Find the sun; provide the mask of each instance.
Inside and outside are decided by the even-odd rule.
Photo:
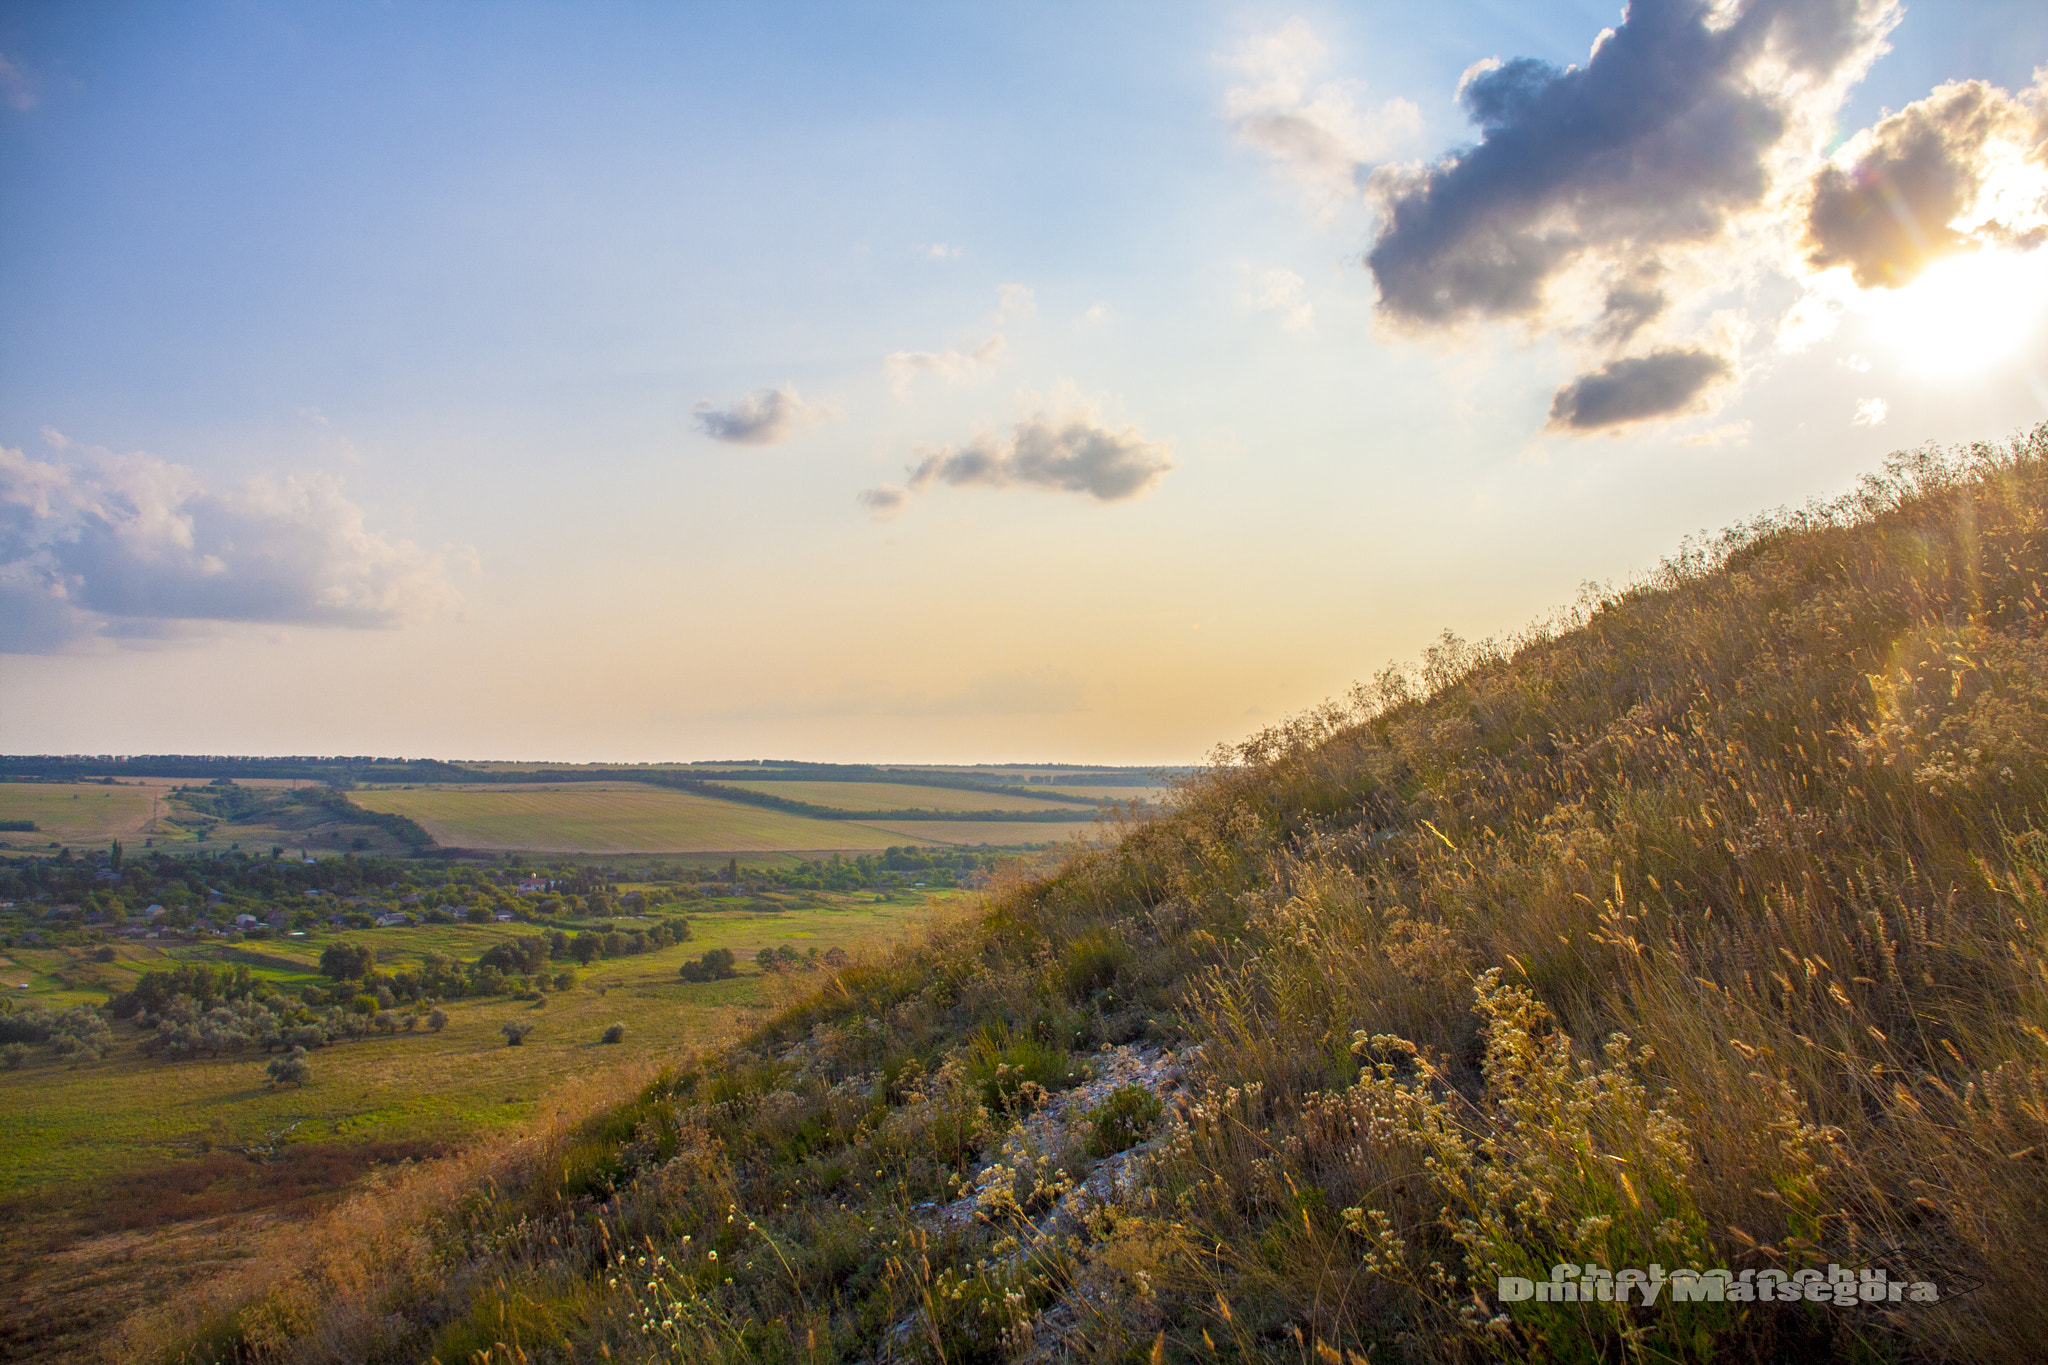
[[[2042,333],[2048,314],[2048,251],[1982,250],[1935,263],[1904,288],[1869,290],[1850,304],[1909,368],[1929,376],[1959,376],[2006,359]]]

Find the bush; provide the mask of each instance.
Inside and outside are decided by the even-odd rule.
[[[1067,1052],[1027,1035],[1017,1035],[1006,1029],[983,1029],[972,1042],[967,1063],[967,1077],[979,1088],[984,1105],[993,1110],[1010,1109],[1027,1083],[1047,1092],[1068,1088],[1079,1079]]]
[[[736,955],[730,950],[722,948],[707,950],[697,961],[683,963],[678,972],[685,981],[704,982],[734,978],[738,975]]]
[[[102,946],[95,950],[91,956],[93,961],[100,963],[110,963],[116,960],[116,954],[113,946]]]
[[[1125,945],[1106,931],[1098,929],[1082,935],[1072,942],[1065,955],[1064,982],[1068,995],[1083,1001],[1097,990],[1108,988],[1128,956]]]
[[[513,1021],[503,1025],[501,1031],[507,1039],[508,1046],[521,1046],[526,1036],[532,1032],[534,1026],[531,1022]]]
[[[0,1049],[0,1066],[7,1070],[18,1070],[24,1066],[30,1054],[30,1050],[26,1044],[15,1041]]]
[[[1091,1127],[1087,1148],[1092,1157],[1107,1157],[1123,1151],[1145,1140],[1156,1125],[1163,1111],[1163,1105],[1158,1095],[1140,1085],[1126,1085],[1113,1091],[1084,1116]]]
[[[266,1066],[266,1073],[272,1086],[289,1083],[303,1086],[310,1078],[310,1068],[305,1050],[301,1047],[294,1047],[289,1054],[274,1059]]]
[[[447,1016],[444,1010],[437,1008],[428,1013],[427,1020],[428,1028],[437,1033],[443,1030],[447,1023]]]
[[[621,1023],[615,1023],[604,1030],[600,1041],[604,1044],[616,1044],[622,1041],[625,1033],[625,1026]]]

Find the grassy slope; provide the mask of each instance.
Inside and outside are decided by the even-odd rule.
[[[1391,673],[1356,699],[1255,736],[1159,821],[992,898],[988,914],[888,963],[852,971],[716,1062],[658,1082],[624,1105],[542,1130],[490,1171],[447,1166],[274,1250],[266,1271],[199,1291],[123,1339],[134,1359],[201,1341],[227,1347],[291,1313],[299,1360],[458,1358],[513,1334],[534,1359],[852,1360],[1016,1358],[1036,1329],[1043,1359],[2033,1360],[2048,1316],[2023,1249],[2048,1240],[2048,429],[2007,450],[1906,461],[1836,510],[1756,525],[1512,649],[1431,651],[1421,694]],[[994,1151],[1007,1121],[981,1107],[971,1039],[985,1027],[1077,1052],[1146,1035],[1202,1048],[1191,1104],[1146,1169],[1146,1189],[1060,1244],[1013,1261],[1005,1222],[935,1232],[927,1207]],[[1838,1263],[1941,1284],[1936,1307],[1495,1305],[1492,1279],[1562,1262],[1787,1270]],[[469,1241],[388,1232],[464,1201]],[[667,1260],[607,1276],[618,1246]],[[484,1229],[546,1229],[495,1252]]]
[[[425,826],[439,843],[465,848],[611,852],[830,850],[881,849],[901,839],[859,823],[815,819],[636,784],[587,783],[540,787],[427,787],[361,791],[351,798],[368,809],[407,815]]]

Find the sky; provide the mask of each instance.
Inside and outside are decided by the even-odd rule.
[[[1640,0],[1635,4],[810,4],[66,3],[0,7],[0,742],[5,752],[330,754],[623,762],[768,757],[829,761],[1185,763],[1336,694],[1438,639],[1505,637],[1602,585],[1643,576],[1692,535],[1843,491],[1897,449],[2012,437],[2048,419],[2048,73],[2048,7],[2031,0]]]

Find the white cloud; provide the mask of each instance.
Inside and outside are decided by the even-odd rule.
[[[786,384],[779,388],[760,390],[719,409],[706,401],[694,406],[693,415],[700,428],[713,439],[736,444],[765,445],[785,440],[801,428],[830,414],[825,408],[804,401],[793,386]]]
[[[210,491],[191,469],[139,453],[116,457],[99,449],[53,464],[0,446],[0,652],[49,652],[77,646],[95,638],[147,641],[188,633],[192,622],[246,622],[384,629],[422,620],[454,607],[460,599],[447,578],[447,552],[429,552],[368,530],[362,513],[329,475],[253,479],[231,492]],[[75,447],[59,436],[52,444],[67,453]]]
[[[959,246],[942,242],[926,244],[919,244],[914,248],[928,259],[937,261],[955,259],[961,257],[963,249]]]
[[[1252,296],[1252,306],[1259,310],[1276,314],[1282,326],[1289,330],[1304,330],[1313,323],[1314,307],[1305,297],[1305,280],[1293,271],[1282,268],[1264,270],[1258,275]]]
[[[4,54],[0,54],[0,102],[19,112],[25,112],[35,107],[38,100],[33,84],[24,70]]]
[[[1361,107],[1364,86],[1355,82],[1332,81],[1310,84],[1326,49],[1305,20],[1295,16],[1279,28],[1244,40],[1230,60],[1246,80],[1226,93],[1225,110],[1237,139],[1271,157],[1324,212],[1343,202],[1358,202],[1368,166],[1402,148],[1421,130],[1421,115],[1414,103],[1396,98],[1369,109]]]
[[[999,322],[1009,319],[1034,315],[1037,308],[1034,291],[1021,283],[1006,283],[999,286],[999,300],[996,315]]]
[[[1081,319],[1083,323],[1090,326],[1099,326],[1107,320],[1110,310],[1105,301],[1098,301],[1083,312]]]
[[[1888,404],[1883,398],[1870,398],[1859,401],[1852,423],[1856,425],[1874,427],[1883,423],[1888,418]]]
[[[907,392],[912,382],[920,375],[932,375],[950,384],[961,384],[983,379],[993,372],[1006,348],[1005,338],[1000,334],[994,334],[970,350],[922,351],[901,351],[892,353],[885,358],[884,370],[892,387],[899,396]]]

